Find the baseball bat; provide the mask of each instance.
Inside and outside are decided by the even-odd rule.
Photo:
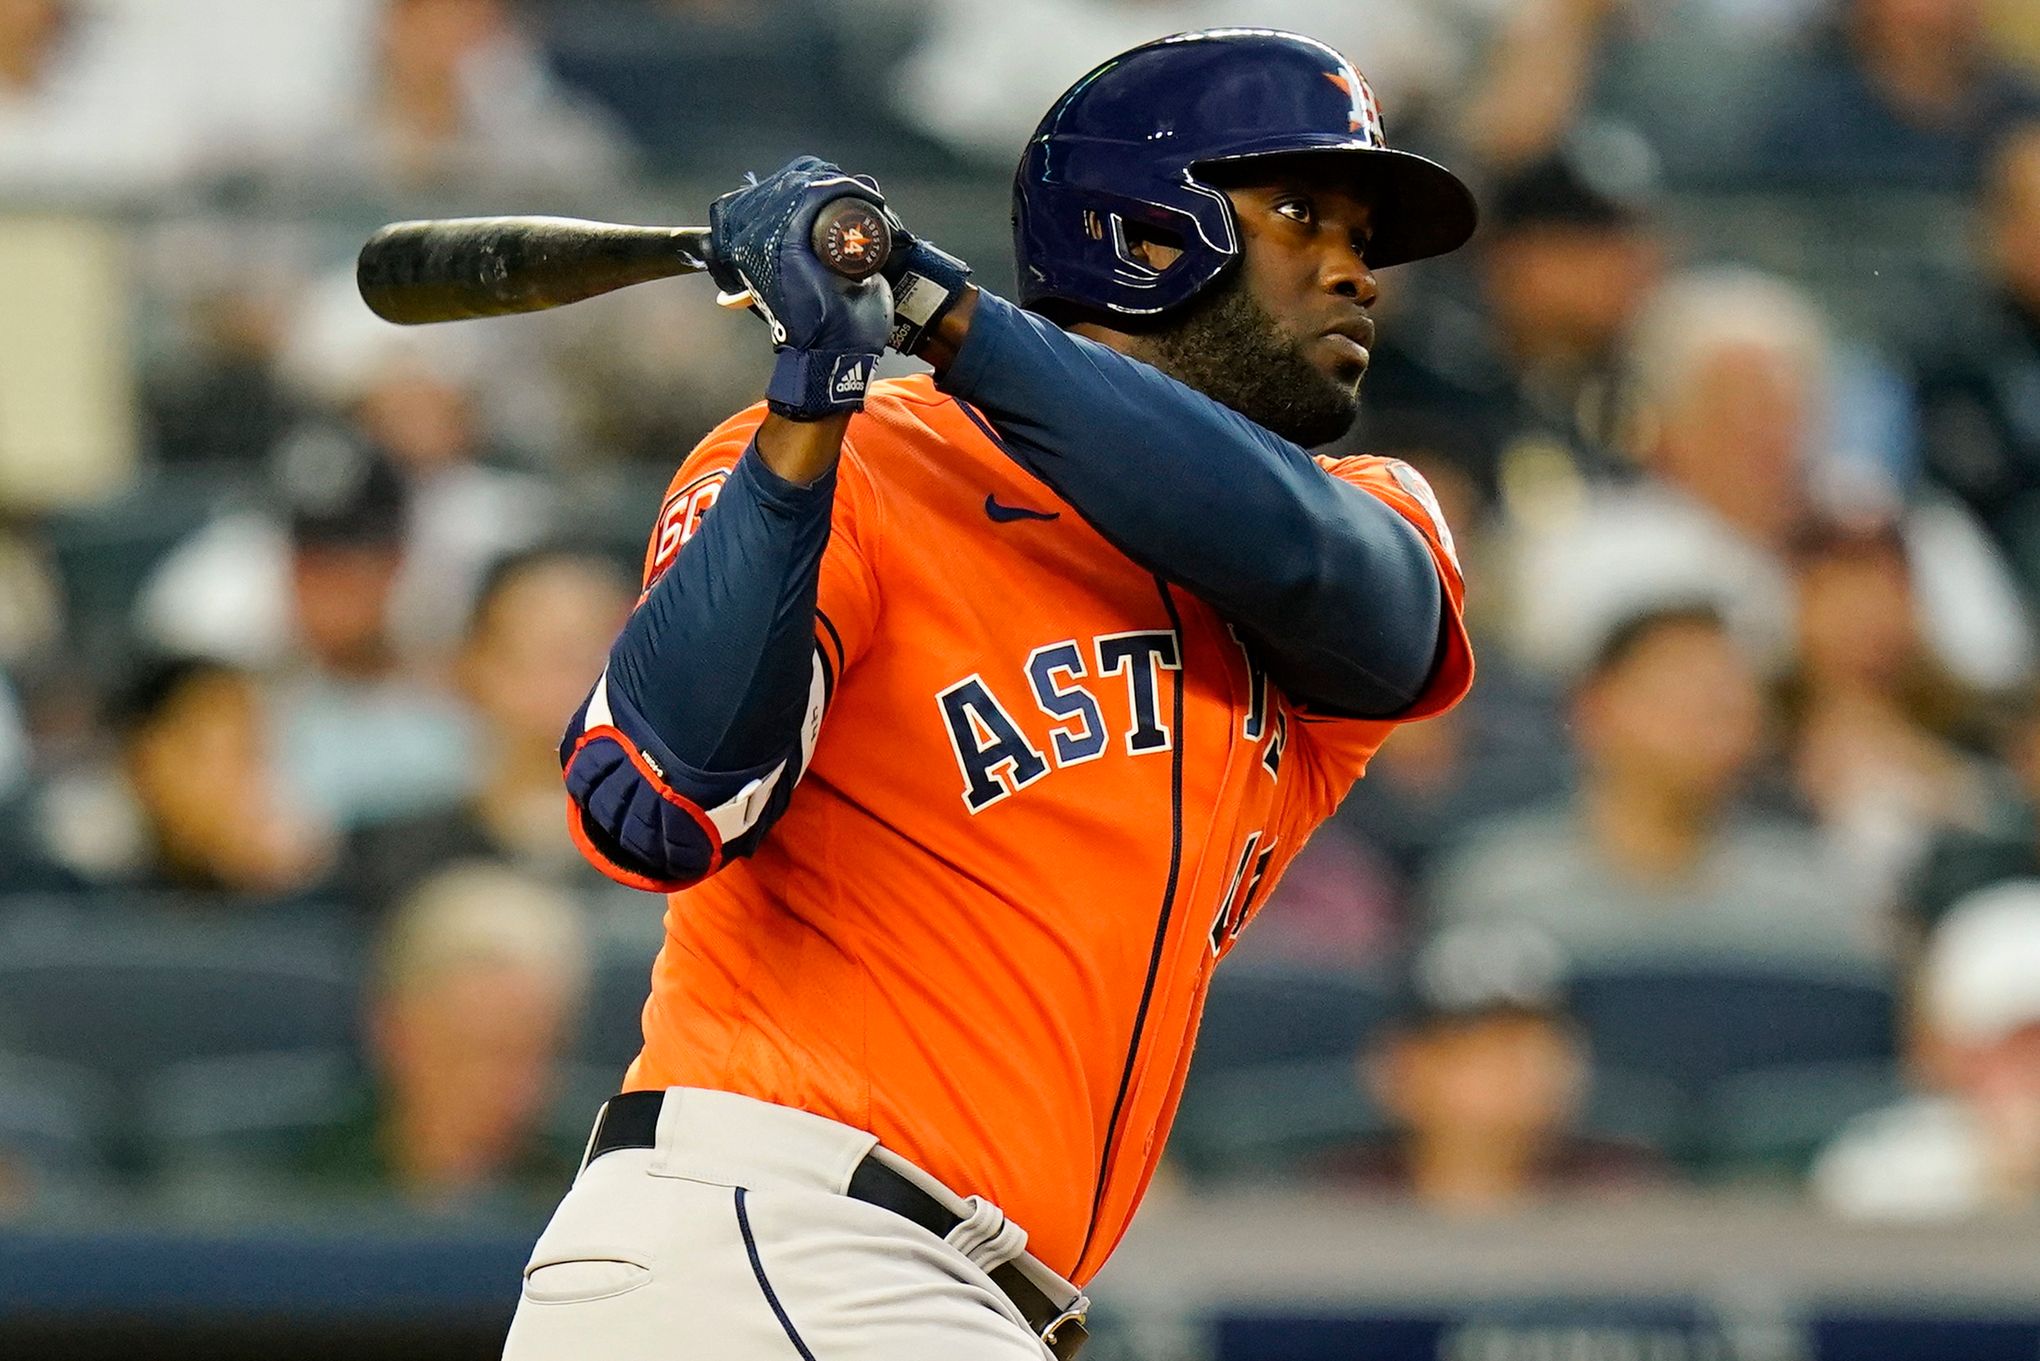
[[[367,306],[384,320],[409,325],[518,314],[565,305],[631,285],[708,270],[712,251],[708,228],[635,226],[542,215],[404,221],[381,228],[366,241],[357,260],[357,285]],[[818,256],[834,271],[850,279],[866,278],[883,266],[892,245],[884,219],[868,201],[848,194],[824,206],[815,223],[812,240]]]

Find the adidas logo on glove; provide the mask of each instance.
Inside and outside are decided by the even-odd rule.
[[[836,398],[858,397],[865,393],[875,360],[865,355],[841,357],[831,385],[831,395]]]

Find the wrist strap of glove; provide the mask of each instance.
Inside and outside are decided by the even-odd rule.
[[[895,351],[911,355],[917,353],[925,339],[960,297],[972,271],[966,263],[923,240],[916,240],[907,252],[904,270],[887,270],[894,301],[893,327],[888,343]]]
[[[871,351],[810,350],[786,348],[779,351],[765,394],[770,412],[795,421],[815,421],[844,411],[860,411],[879,355]]]

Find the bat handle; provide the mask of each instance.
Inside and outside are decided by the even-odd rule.
[[[856,195],[845,195],[824,205],[815,221],[811,241],[815,253],[831,270],[853,281],[868,278],[883,267],[892,249],[892,235],[884,218],[875,205]]]

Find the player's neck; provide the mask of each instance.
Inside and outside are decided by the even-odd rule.
[[[1116,352],[1141,361],[1180,381],[1189,381],[1170,366],[1155,347],[1139,335],[1121,331],[1094,322],[1079,321],[1066,328],[1071,333],[1093,341]]]

